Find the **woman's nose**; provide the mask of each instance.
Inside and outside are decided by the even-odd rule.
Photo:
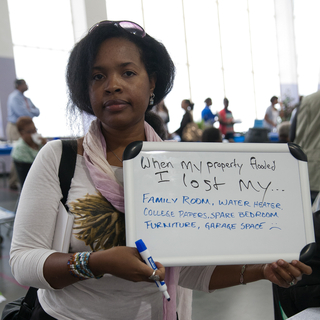
[[[115,75],[110,75],[107,80],[105,84],[105,89],[106,93],[111,93],[118,92],[122,91],[121,79],[119,79],[119,76]]]

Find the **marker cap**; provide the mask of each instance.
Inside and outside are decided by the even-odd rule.
[[[170,301],[170,297],[167,291],[164,291],[163,294],[167,300],[168,301]]]
[[[138,239],[135,243],[138,251],[141,252],[145,251],[147,248],[145,244],[141,238],[139,241]]]

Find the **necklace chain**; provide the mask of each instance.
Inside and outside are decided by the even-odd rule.
[[[122,161],[111,149],[109,149],[118,160],[122,163],[123,163],[123,159]]]

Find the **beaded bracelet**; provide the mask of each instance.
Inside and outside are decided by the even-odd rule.
[[[246,285],[245,284],[247,283],[244,283],[244,274],[246,267],[246,265],[243,265],[241,269],[240,278],[240,284]]]
[[[68,269],[71,274],[81,280],[84,280],[94,278],[99,279],[103,276],[102,275],[96,276],[91,271],[88,266],[88,263],[91,252],[76,252],[78,253],[74,253],[68,261]]]

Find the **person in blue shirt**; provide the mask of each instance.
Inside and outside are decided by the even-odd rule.
[[[208,126],[212,126],[215,121],[216,115],[211,112],[210,106],[212,105],[212,101],[211,98],[207,98],[204,102],[206,103],[206,105],[202,112],[201,117],[202,115],[202,120],[203,120],[206,127]]]
[[[8,116],[7,121],[6,132],[7,136],[7,140],[11,142],[18,140],[20,138],[20,134],[17,128],[16,122],[20,117],[25,116],[32,118],[36,116],[39,116],[40,112],[35,106],[30,99],[24,96],[24,92],[28,90],[28,86],[25,80],[21,79],[17,79],[15,82],[15,90],[9,95],[7,103]],[[14,166],[12,163],[9,178],[9,185],[10,189],[18,189],[18,179],[16,171]]]
[[[31,117],[31,118],[39,116],[40,112],[35,106],[30,99],[24,96],[24,92],[28,90],[28,86],[25,80],[21,79],[17,79],[15,82],[15,90],[9,95],[7,103],[8,114],[6,131],[7,135],[7,139],[12,142],[19,139],[20,135],[16,125],[18,118],[25,116]]]

